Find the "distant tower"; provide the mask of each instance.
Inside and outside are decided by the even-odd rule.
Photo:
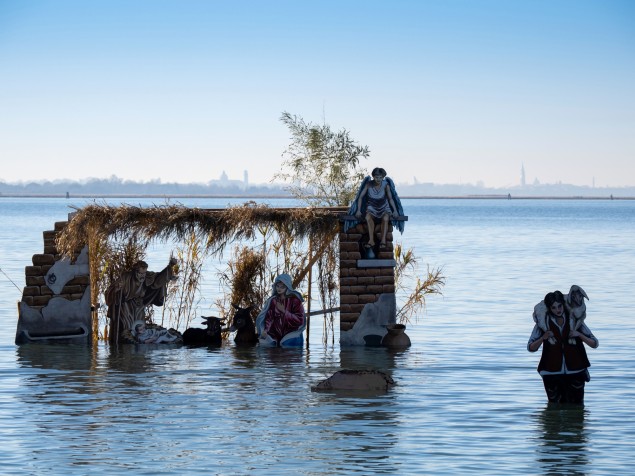
[[[248,171],[246,170],[244,170],[244,188],[247,189],[248,187]]]
[[[224,170],[223,171],[220,177],[220,181],[224,182],[228,181],[228,176]]]
[[[526,178],[524,166],[524,162],[521,166],[521,172],[520,183],[521,187],[525,187],[526,183]]]

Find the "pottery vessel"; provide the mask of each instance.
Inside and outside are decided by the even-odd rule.
[[[391,324],[386,326],[387,334],[383,337],[381,345],[386,347],[393,348],[405,348],[411,346],[411,342],[409,336],[405,332],[406,325],[401,324]]]

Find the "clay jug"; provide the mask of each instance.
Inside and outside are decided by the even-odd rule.
[[[405,332],[406,325],[401,324],[390,324],[386,326],[387,330],[387,334],[383,338],[382,342],[382,346],[393,348],[405,348],[411,346],[411,342],[409,337]]]

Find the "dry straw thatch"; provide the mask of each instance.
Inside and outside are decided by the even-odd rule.
[[[94,304],[99,302],[99,297],[122,269],[129,269],[152,241],[183,243],[201,243],[208,255],[222,254],[228,244],[261,238],[273,231],[283,243],[307,243],[309,247],[302,261],[293,271],[294,287],[304,280],[312,267],[335,242],[339,229],[339,216],[347,213],[343,207],[273,208],[253,202],[248,202],[243,205],[221,209],[204,209],[173,205],[143,207],[128,205],[117,206],[96,204],[77,209],[64,229],[57,238],[57,246],[61,253],[69,256],[88,244],[91,275],[91,299]],[[252,281],[254,277],[250,275],[232,284],[231,297],[238,300],[249,297],[253,292],[244,290],[244,280]],[[94,311],[93,318],[95,331],[99,326],[99,314]],[[121,247],[108,246],[112,242],[119,242]],[[337,263],[332,263],[329,267],[335,269]],[[244,268],[242,261],[238,268]]]
[[[165,241],[182,241],[193,235],[204,239],[206,246],[213,254],[222,253],[227,244],[239,240],[255,239],[258,229],[273,227],[275,231],[293,239],[307,239],[321,242],[326,237],[335,237],[338,231],[338,215],[345,214],[346,209],[341,207],[323,208],[271,208],[265,205],[249,202],[243,205],[222,209],[204,209],[173,205],[143,207],[128,205],[115,206],[94,204],[78,209],[73,215],[70,221],[58,238],[58,249],[63,253],[70,256],[74,251],[95,240],[102,240],[111,238],[122,240],[133,238],[142,243],[154,240]]]

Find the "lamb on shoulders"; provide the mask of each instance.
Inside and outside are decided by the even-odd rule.
[[[569,292],[565,297],[565,304],[567,308],[569,316],[570,329],[577,331],[582,325],[586,317],[586,305],[584,301],[585,299],[589,299],[585,291],[579,285],[572,285]],[[569,344],[575,344],[575,338],[569,338]]]
[[[569,316],[569,324],[571,330],[578,330],[583,323],[586,317],[586,307],[584,299],[589,299],[585,291],[579,285],[572,285],[568,294],[564,296],[566,308]],[[548,328],[547,316],[548,310],[543,300],[534,306],[533,319],[537,325],[543,332],[547,332]],[[554,344],[557,342],[553,336],[548,339],[550,344]],[[575,344],[575,338],[569,338],[569,344]]]

